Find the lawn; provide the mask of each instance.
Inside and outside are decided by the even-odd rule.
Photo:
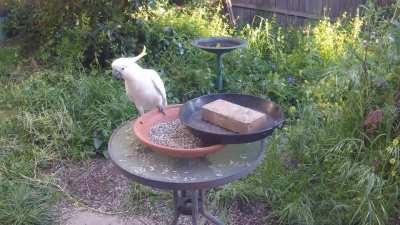
[[[400,144],[399,110],[400,106],[400,1],[387,8],[379,8],[370,2],[360,8],[359,14],[350,18],[345,15],[334,21],[322,19],[303,27],[281,27],[272,19],[257,18],[253,24],[231,27],[216,4],[194,1],[181,8],[159,1],[148,1],[142,8],[100,0],[92,4],[71,2],[62,4],[44,2],[33,7],[23,1],[6,1],[11,9],[6,26],[10,39],[0,46],[0,197],[0,224],[27,225],[59,223],[61,202],[93,209],[94,211],[123,212],[127,215],[144,215],[149,213],[140,209],[141,204],[156,212],[160,202],[166,201],[169,208],[170,195],[119,178],[115,182],[127,190],[121,202],[108,199],[111,205],[104,209],[97,204],[96,194],[90,195],[78,185],[87,181],[89,191],[106,175],[120,177],[113,172],[105,173],[97,165],[107,167],[107,143],[112,131],[124,121],[137,116],[137,112],[126,96],[123,83],[112,76],[110,62],[121,55],[137,55],[146,46],[149,54],[139,63],[145,67],[157,70],[165,84],[169,103],[181,103],[198,96],[214,92],[215,56],[191,47],[190,42],[195,37],[221,35],[242,37],[248,41],[248,47],[225,56],[225,92],[239,92],[271,99],[283,107],[287,121],[283,129],[278,130],[269,138],[266,156],[263,162],[252,175],[226,186],[211,191],[210,199],[215,210],[223,215],[228,224],[235,224],[236,205],[254,203],[265,209],[256,215],[259,224],[322,225],[350,224],[365,225],[399,224]]]

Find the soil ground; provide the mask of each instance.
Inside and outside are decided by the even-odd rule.
[[[169,224],[173,214],[172,208],[171,195],[160,190],[148,189],[153,193],[143,199],[132,197],[132,190],[131,186],[132,182],[122,175],[119,171],[109,160],[101,159],[95,159],[83,165],[71,164],[67,164],[60,166],[52,172],[56,178],[58,184],[63,188],[67,195],[70,195],[86,206],[83,207],[63,198],[56,207],[59,214],[59,219],[58,223],[61,225],[162,225]],[[223,216],[224,220],[230,225],[265,225],[264,219],[271,211],[261,203],[246,204],[235,201]],[[186,217],[181,217],[179,224],[184,225],[190,225],[190,218]],[[217,210],[211,210],[213,213]]]

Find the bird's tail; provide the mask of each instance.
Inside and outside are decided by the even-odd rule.
[[[142,52],[137,56],[132,58],[133,61],[136,62],[146,55],[147,54],[146,51],[146,46],[144,46]]]

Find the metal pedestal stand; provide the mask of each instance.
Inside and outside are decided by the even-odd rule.
[[[192,219],[192,225],[199,225],[200,215],[201,215],[207,220],[211,222],[216,225],[224,225],[221,221],[206,211],[205,207],[207,198],[204,190],[196,190],[192,191],[180,190],[174,190],[173,194],[174,198],[175,211],[175,215],[171,225],[177,225],[180,215],[191,215]]]

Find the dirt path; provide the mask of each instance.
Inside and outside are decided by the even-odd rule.
[[[57,206],[57,210],[59,213],[59,225],[163,225],[168,224],[173,214],[171,196],[169,193],[147,188],[136,184],[136,186],[120,173],[118,169],[108,160],[100,159],[96,159],[84,165],[68,164],[61,166],[53,172],[58,184],[69,194],[85,205],[85,207],[79,207],[71,201],[62,200]],[[260,203],[252,205],[245,205],[234,202],[225,214],[225,220],[229,221],[228,225],[264,225],[263,217],[270,212]],[[189,217],[182,217],[179,224],[184,225],[191,225]],[[123,212],[120,213],[109,215],[116,212]],[[98,213],[98,211],[102,211],[106,213]],[[88,209],[89,207],[95,210]]]

